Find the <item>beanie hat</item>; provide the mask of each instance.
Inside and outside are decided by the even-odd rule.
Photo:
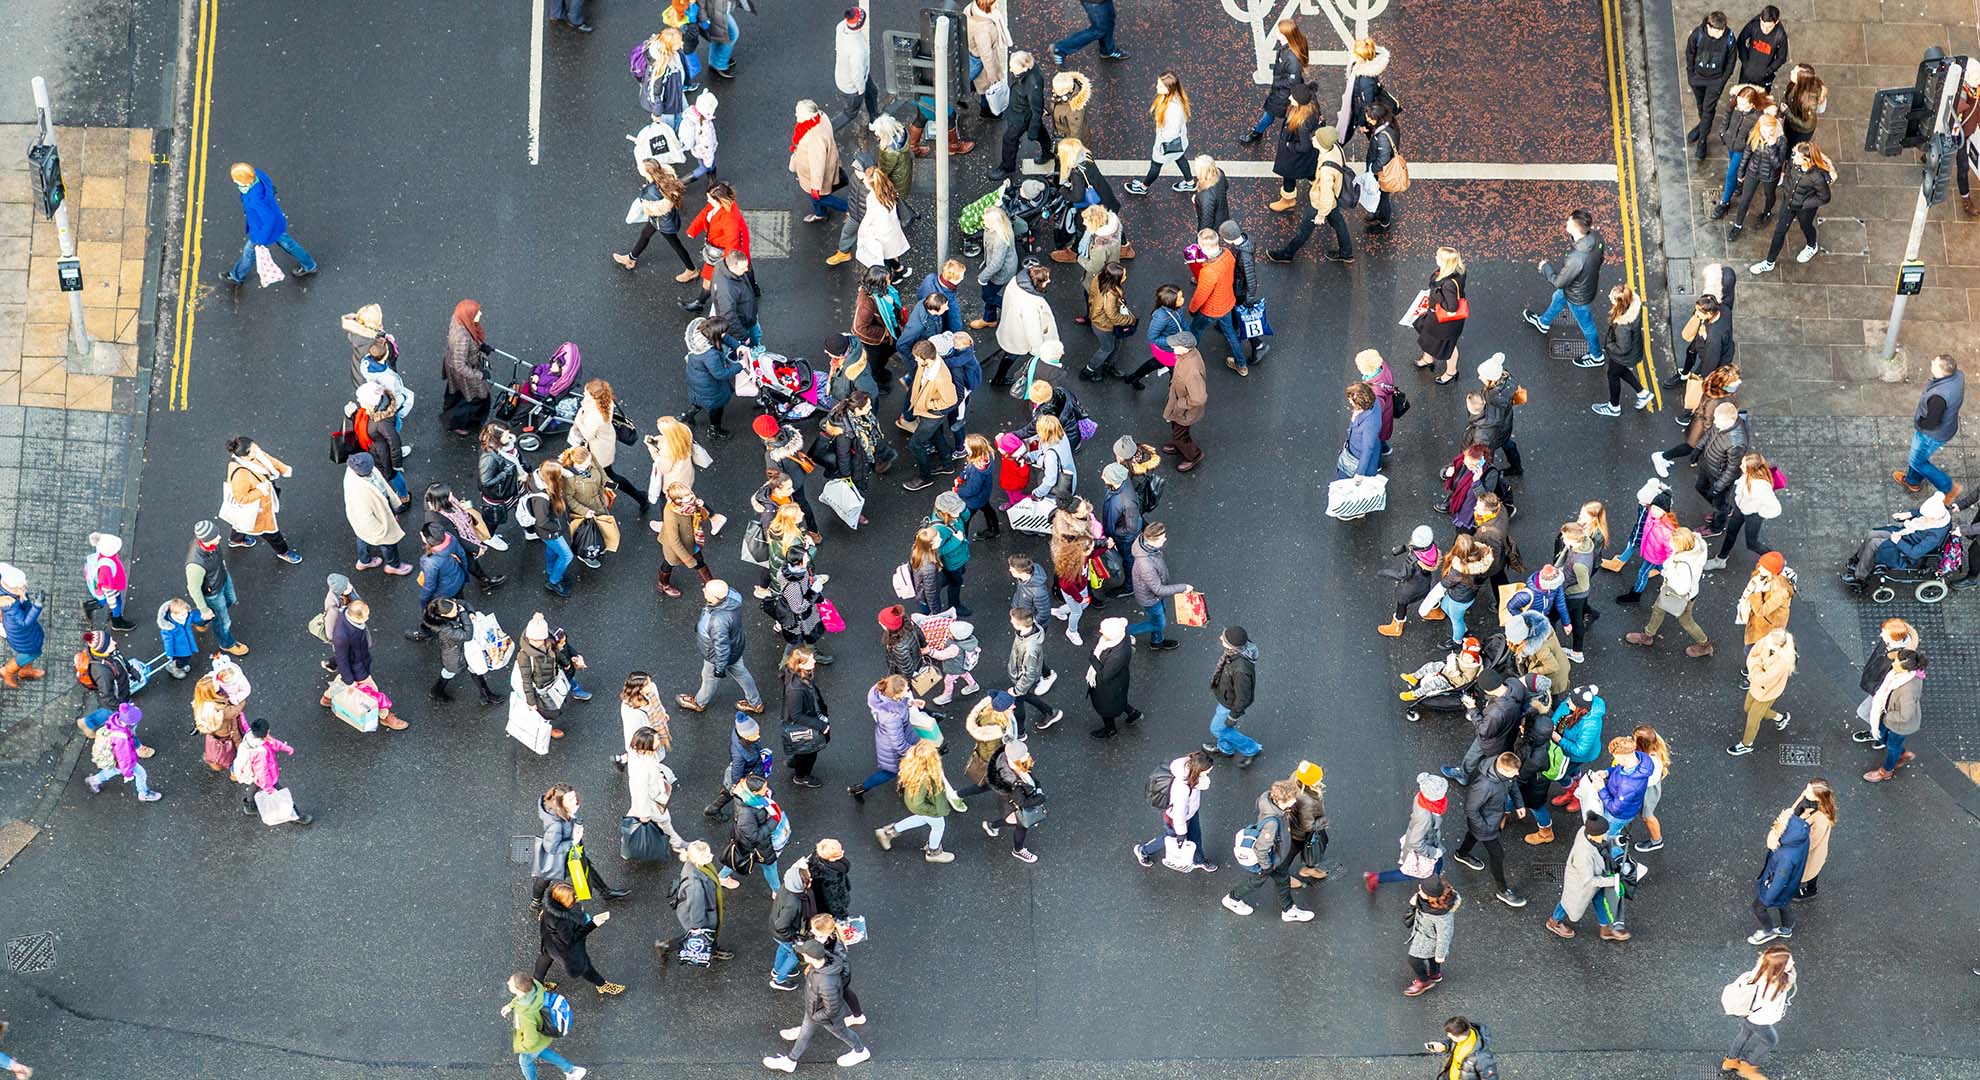
[[[934,502],[935,509],[943,513],[953,516],[960,516],[965,512],[966,508],[960,496],[954,490],[939,493]]]
[[[1561,588],[1564,583],[1564,575],[1558,567],[1552,564],[1547,564],[1538,572],[1538,583],[1541,588],[1549,590]]]
[[[745,740],[756,740],[760,734],[760,728],[756,720],[739,710],[735,715],[734,727],[737,734]]]
[[[1572,691],[1571,698],[1574,703],[1584,708],[1592,708],[1594,703],[1598,700],[1599,686],[1595,684],[1588,684],[1576,688]]]
[[[1505,622],[1504,635],[1508,645],[1515,645],[1524,643],[1530,637],[1530,629],[1523,614],[1515,614]]]
[[[1132,436],[1124,435],[1116,439],[1112,447],[1113,456],[1117,462],[1129,462],[1137,456],[1139,447],[1137,442]]]
[[[1475,661],[1479,659],[1481,654],[1481,645],[1478,639],[1472,636],[1466,636],[1460,647],[1461,654]]]
[[[1302,760],[1298,765],[1293,775],[1293,779],[1300,784],[1310,787],[1316,786],[1322,781],[1324,774],[1322,767],[1310,761]]]
[[[10,590],[18,590],[26,587],[27,579],[25,572],[10,564],[0,562],[0,586]]]
[[[758,415],[751,423],[752,431],[762,439],[767,440],[775,438],[779,432],[779,424],[774,417],[766,413]]]
[[[193,538],[202,542],[212,541],[218,538],[218,530],[216,524],[210,519],[203,519],[193,525]]]
[[[859,29],[866,17],[865,11],[857,4],[845,10],[843,16],[845,22],[851,29]]]
[[[1128,469],[1118,462],[1111,462],[1102,469],[1101,476],[1104,484],[1109,487],[1119,487],[1126,483],[1130,475]]]
[[[1416,781],[1420,793],[1427,799],[1434,801],[1443,799],[1448,791],[1449,781],[1441,775],[1427,772],[1417,774]]]
[[[1000,690],[993,692],[990,696],[990,704],[993,711],[1004,712],[1013,708],[1016,702],[1015,698],[1006,691]]]
[[[1776,575],[1782,574],[1785,566],[1782,554],[1777,551],[1769,551],[1758,558],[1758,566],[1765,569],[1770,573]]]
[[[1240,648],[1249,643],[1248,633],[1240,626],[1233,625],[1225,628],[1223,632],[1224,639],[1231,647]]]
[[[1412,531],[1408,545],[1412,549],[1422,550],[1432,547],[1434,543],[1434,534],[1430,526],[1424,525],[1419,525]]]
[[[1007,455],[1018,452],[1023,444],[1022,439],[1013,432],[1003,432],[998,435],[996,441],[997,450]]]
[[[1672,497],[1669,491],[1665,490],[1654,496],[1650,501],[1651,505],[1668,512],[1672,509],[1673,503]]]
[[[351,455],[348,459],[349,470],[359,476],[368,476],[373,473],[375,466],[375,460],[370,453],[360,452]]]
[[[1224,241],[1237,242],[1243,235],[1242,229],[1235,220],[1225,220],[1218,228],[1219,235]]]
[[[1338,145],[1338,131],[1331,125],[1324,125],[1315,132],[1314,142],[1319,149],[1332,149]]]
[[[1667,492],[1669,489],[1667,485],[1657,478],[1651,478],[1646,480],[1635,496],[1640,505],[1649,505],[1660,492]]]
[[[1479,364],[1477,370],[1478,377],[1484,382],[1496,382],[1505,375],[1505,357],[1503,353],[1495,353]]]
[[[550,633],[546,618],[540,611],[532,615],[524,630],[524,638],[528,640],[547,640]]]
[[[1552,680],[1549,676],[1538,673],[1529,673],[1522,680],[1530,692],[1534,695],[1543,695],[1550,694],[1552,687]]]
[[[95,554],[106,558],[115,557],[121,551],[123,544],[120,538],[114,534],[100,533],[89,533],[88,539]]]
[[[883,609],[878,614],[878,623],[885,629],[892,631],[899,630],[903,626],[905,614],[903,606],[897,604]]]

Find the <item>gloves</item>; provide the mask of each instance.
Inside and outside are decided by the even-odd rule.
[[[493,347],[484,341],[477,344],[477,350],[484,357],[492,355],[493,351]]]

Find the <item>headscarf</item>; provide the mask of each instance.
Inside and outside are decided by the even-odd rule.
[[[478,302],[472,299],[463,299],[457,303],[453,313],[453,321],[462,326],[477,343],[484,342],[484,330],[477,318],[481,311],[481,307]]]

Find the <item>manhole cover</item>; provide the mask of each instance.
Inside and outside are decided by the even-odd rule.
[[[1563,334],[1560,327],[1554,327],[1547,340],[1550,358],[1558,360],[1577,360],[1587,352],[1586,342],[1571,318],[1566,318],[1572,332]]]
[[[510,859],[517,864],[528,865],[532,863],[534,858],[534,846],[539,837],[533,836],[512,837]]]
[[[1780,746],[1779,763],[1783,765],[1800,766],[1820,766],[1820,747],[1816,745],[1798,744],[1784,744]]]
[[[42,932],[14,939],[8,942],[8,967],[11,972],[17,974],[33,974],[49,971],[55,966],[57,936],[51,932]]]
[[[749,227],[751,259],[778,259],[789,258],[791,254],[791,229],[792,213],[787,210],[745,210],[744,215]]]

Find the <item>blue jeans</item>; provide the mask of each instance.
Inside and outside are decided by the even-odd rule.
[[[151,794],[146,771],[140,762],[133,766],[132,779],[140,796]],[[122,777],[121,769],[113,765],[94,774],[92,778],[100,785]]]
[[[787,984],[795,982],[801,966],[800,960],[792,945],[779,939],[776,943],[776,954],[773,962],[772,979],[780,983]]]
[[[552,584],[561,584],[568,568],[574,560],[574,554],[567,539],[562,536],[553,536],[544,539],[546,580]]]
[[[299,270],[305,273],[314,272],[317,268],[316,260],[286,231],[275,244],[297,261]],[[251,241],[245,241],[241,256],[227,276],[237,284],[245,281],[248,275],[253,269],[255,261],[254,249],[256,245]]]
[[[585,0],[552,0],[551,9],[547,18],[554,20],[563,20],[574,26],[585,23],[583,11]],[[525,1073],[533,1076],[533,1069],[525,1068]]]
[[[1231,357],[1236,363],[1239,370],[1244,370],[1247,365],[1243,343],[1234,325],[1234,309],[1221,317],[1213,318],[1200,313],[1192,315],[1190,327],[1192,334],[1196,335],[1201,346],[1203,330],[1214,323],[1220,330],[1229,346]]]
[[[828,192],[822,195],[814,196],[807,195],[810,200],[813,214],[822,217],[828,217],[830,212],[834,210],[844,213],[849,211],[849,206],[843,198]]]
[[[774,895],[780,886],[782,876],[778,868],[778,863],[774,862],[759,864],[758,868],[765,880]],[[719,871],[719,877],[724,880],[733,880],[735,876],[732,869],[725,866]]]
[[[726,72],[731,68],[731,58],[736,44],[739,40],[739,27],[732,14],[727,17],[727,29],[729,40],[724,43],[709,41],[708,65],[719,71]]]
[[[1254,133],[1261,135],[1268,131],[1275,118],[1269,111],[1261,110],[1261,115],[1257,122],[1252,129]]]
[[[1394,868],[1377,873],[1378,884],[1394,883],[1400,881],[1415,881],[1419,880],[1403,873],[1399,868]],[[1433,867],[1433,875],[1442,873],[1445,861],[1442,857],[1438,857]]]
[[[1192,816],[1187,821],[1184,831],[1180,836],[1196,846],[1196,865],[1204,865],[1208,860],[1204,856],[1201,833],[1200,816]],[[1143,856],[1150,859],[1160,859],[1165,852],[1165,842],[1168,837],[1179,834],[1166,831],[1142,845],[1138,849]]]
[[[1209,729],[1221,752],[1231,755],[1254,756],[1262,751],[1262,745],[1242,732],[1232,723],[1229,709],[1219,703],[1216,708],[1211,719]]]
[[[402,469],[394,474],[387,483],[402,500],[409,499],[409,488]]]
[[[1730,153],[1721,196],[1720,203],[1730,203],[1738,186],[1739,178],[1739,169],[1745,155],[1745,150],[1735,150]]]
[[[231,630],[231,607],[238,601],[231,574],[219,593],[203,598],[213,614],[210,620],[200,618],[196,609],[192,616],[194,626],[212,623],[217,643],[224,647],[235,646],[237,642]]]
[[[1564,310],[1571,311],[1584,336],[1589,355],[1601,359],[1604,355],[1599,333],[1590,305],[1567,302],[1563,290],[1555,289],[1550,306],[1539,320],[1549,328]]]
[[[1608,823],[1608,829],[1605,836],[1613,837],[1619,834],[1634,819],[1634,815],[1619,818],[1610,814],[1604,809],[1596,807]]]
[[[877,768],[875,772],[870,775],[859,784],[859,788],[863,791],[872,790],[897,779],[897,773]]]
[[[1082,6],[1089,21],[1088,27],[1054,43],[1051,47],[1052,51],[1061,56],[1067,56],[1097,41],[1103,55],[1111,55],[1119,51],[1114,40],[1116,13],[1114,0],[1102,0],[1098,2],[1086,2],[1082,0]]]
[[[1950,492],[1952,484],[1948,475],[1931,461],[1931,456],[1946,444],[1914,430],[1904,479],[1907,484],[1917,485],[1921,480],[1929,480],[1933,486],[1943,492]]]
[[[1610,926],[1613,921],[1613,891],[1607,888],[1598,889],[1591,905],[1599,926]],[[1561,923],[1569,921],[1564,905],[1557,903],[1552,916],[1554,922]]]
[[[356,543],[358,562],[367,562],[374,556],[382,558],[386,566],[397,566],[402,564],[397,543],[372,545],[360,539]]]
[[[1907,736],[1896,734],[1885,728],[1886,756],[1882,767],[1886,771],[1893,771],[1897,768],[1899,760],[1904,751],[1904,743]]]
[[[1464,623],[1466,614],[1475,600],[1459,602],[1446,595],[1439,600],[1438,607],[1445,615],[1449,623],[1452,643],[1456,646],[1462,646],[1464,634]]]
[[[1130,637],[1143,633],[1149,633],[1151,643],[1158,643],[1164,640],[1164,631],[1167,624],[1164,598],[1158,598],[1155,604],[1143,608],[1146,618],[1142,621],[1131,624],[1125,632]]]
[[[1652,564],[1647,559],[1641,562],[1635,584],[1632,591],[1641,595],[1647,587],[1652,570],[1661,570],[1661,564]]]
[[[556,1052],[553,1047],[547,1046],[532,1054],[517,1054],[517,1063],[525,1080],[538,1080],[537,1061],[544,1061],[556,1066],[567,1075],[577,1067]]]

